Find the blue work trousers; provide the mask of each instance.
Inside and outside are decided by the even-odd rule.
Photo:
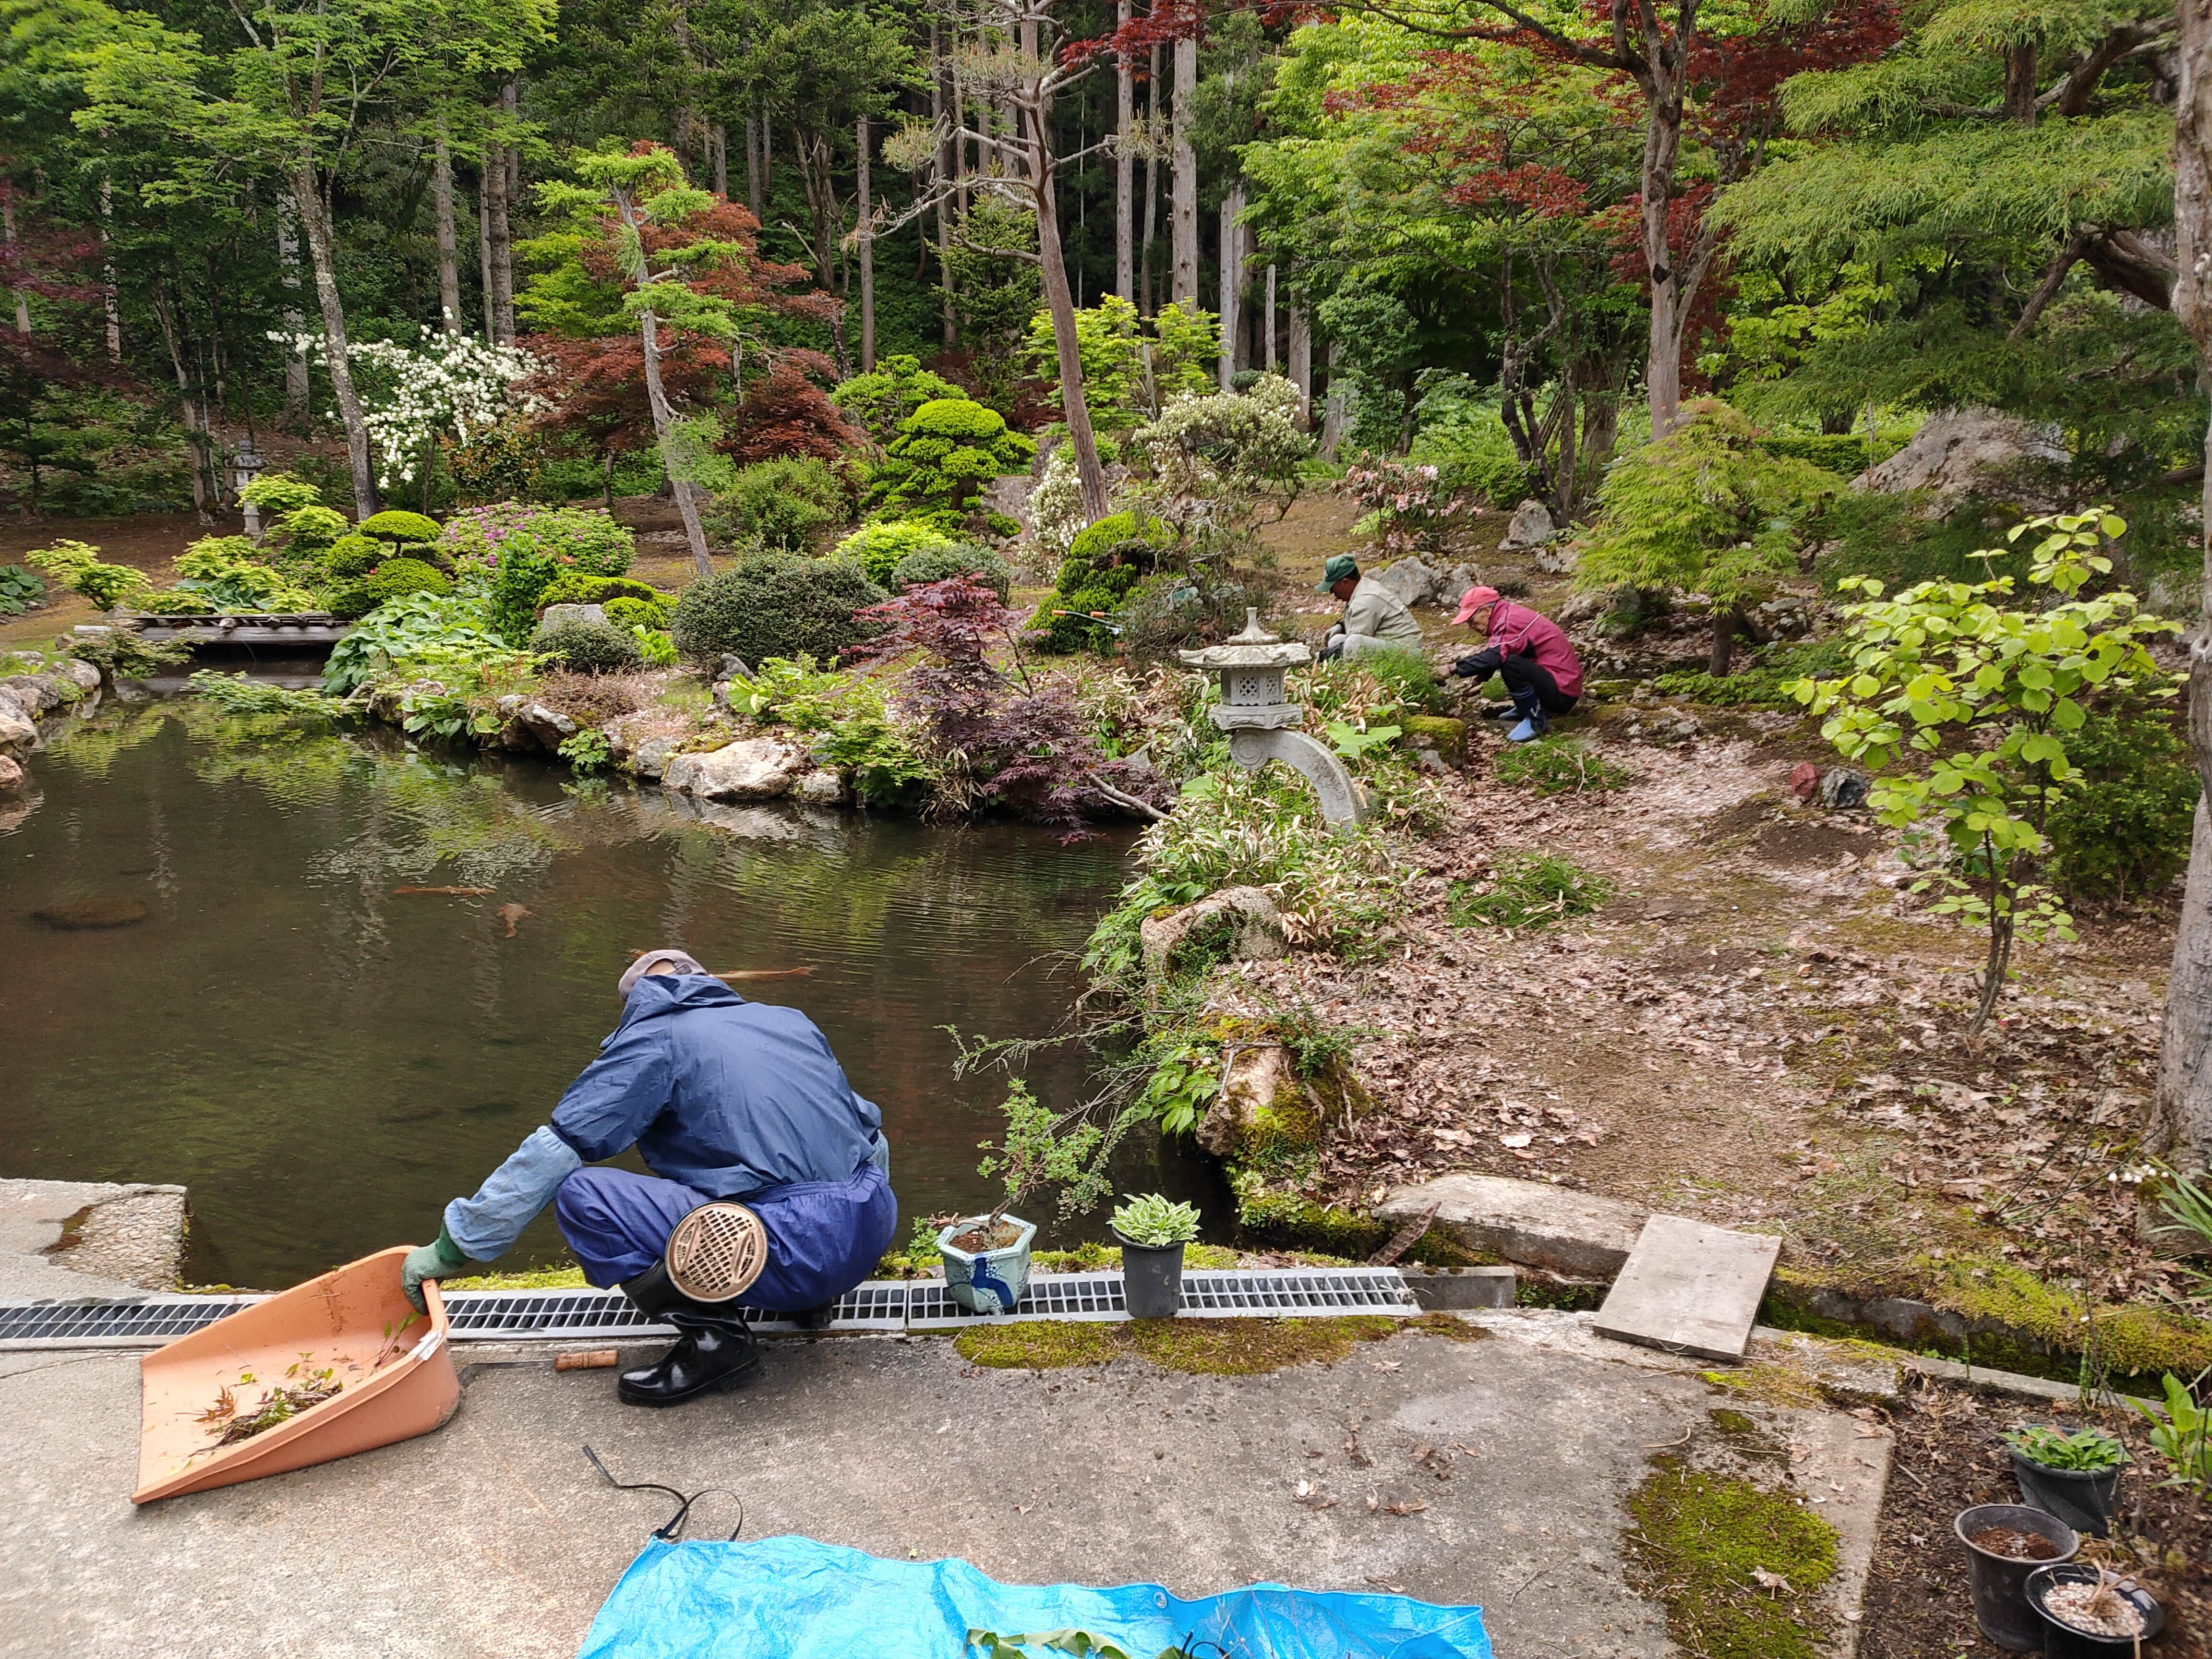
[[[896,1228],[896,1204],[885,1175],[871,1162],[845,1181],[793,1183],[738,1199],[762,1220],[769,1243],[768,1260],[758,1279],[734,1304],[775,1313],[802,1312],[830,1303],[866,1279],[891,1241]],[[662,1258],[669,1236],[684,1215],[714,1199],[682,1183],[605,1167],[586,1167],[568,1176],[554,1194],[556,1219],[589,1284],[604,1288],[620,1285],[646,1272]]]

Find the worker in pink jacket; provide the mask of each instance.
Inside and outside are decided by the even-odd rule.
[[[1545,734],[1547,716],[1572,711],[1583,690],[1582,668],[1571,644],[1558,624],[1536,611],[1503,599],[1495,588],[1476,585],[1463,593],[1454,622],[1471,625],[1488,641],[1484,647],[1459,658],[1449,672],[1462,677],[1486,680],[1494,672],[1503,678],[1519,721],[1508,734],[1510,741],[1524,744]]]

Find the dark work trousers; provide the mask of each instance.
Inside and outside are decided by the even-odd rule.
[[[1499,675],[1517,712],[1526,718],[1540,711],[1547,714],[1564,714],[1573,711],[1578,698],[1561,691],[1553,674],[1529,654],[1505,656],[1494,647],[1461,659],[1455,671],[1462,676],[1481,680],[1494,672]]]

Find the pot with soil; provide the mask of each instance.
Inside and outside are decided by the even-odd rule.
[[[1132,1319],[1173,1318],[1179,1310],[1183,1255],[1186,1245],[1197,1237],[1198,1212],[1188,1204],[1172,1203],[1159,1194],[1130,1198],[1112,1213],[1112,1228],[1121,1247],[1126,1306]]]
[[[2043,1651],[2051,1659],[2114,1659],[2118,1656],[2132,1656],[2159,1634],[2163,1624],[2163,1610],[2154,1599],[2129,1579],[2093,1564],[2043,1565],[2032,1573],[2027,1583],[2026,1597],[2044,1630]]]
[[[2029,1605],[2026,1589],[2030,1575],[2044,1566],[2071,1561],[2080,1543],[2073,1529],[2045,1511],[2026,1505],[1991,1504],[1972,1507],[1959,1514],[1954,1527],[1970,1557],[1972,1595],[1977,1620],[1983,1635],[1994,1644],[2015,1651],[2039,1652],[2044,1649],[2045,1622]]]
[[[2129,1460],[2121,1442],[2102,1430],[2088,1426],[2069,1434],[2052,1425],[2021,1426],[2005,1435],[2017,1482],[2025,1501],[2051,1514],[2077,1532],[2100,1537],[2107,1535],[2121,1466]]]
[[[948,1292],[959,1306],[978,1314],[1011,1313],[1019,1302],[1029,1278],[1035,1224],[1006,1212],[957,1219],[940,1231],[936,1243],[943,1260]]]

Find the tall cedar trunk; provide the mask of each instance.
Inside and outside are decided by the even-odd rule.
[[[1692,295],[1674,265],[1668,236],[1669,209],[1683,118],[1680,58],[1688,42],[1663,43],[1646,38],[1649,70],[1644,79],[1648,118],[1641,171],[1640,230],[1651,287],[1646,376],[1653,433],[1657,436],[1672,429],[1680,410],[1682,335]]]
[[[1042,290],[1053,323],[1064,418],[1076,464],[1086,523],[1094,523],[1109,514],[1108,489],[1085,396],[1075,313],[1062,249],[1053,185],[1053,169],[1048,161],[1038,168],[1035,191]]]
[[[1129,143],[1133,120],[1133,76],[1127,50],[1116,53],[1116,139],[1115,161],[1115,293],[1124,301],[1135,302],[1134,227],[1134,155]],[[1118,27],[1126,31],[1132,19],[1132,0],[1117,0],[1116,18]]]
[[[750,113],[745,118],[744,132],[748,205],[757,221],[765,210],[763,192],[763,159],[759,138],[759,121],[757,116]]]
[[[438,271],[442,326],[447,334],[459,335],[462,331],[458,270],[458,237],[453,200],[453,180],[449,145],[441,126],[434,148],[433,182]]]
[[[1279,361],[1275,355],[1277,334],[1277,266],[1272,262],[1266,266],[1263,335],[1264,343],[1257,365],[1271,374],[1274,372]]]
[[[305,235],[322,319],[326,368],[346,437],[357,520],[373,515],[379,508],[369,438],[359,397],[351,376],[349,344],[341,300],[336,281],[331,235],[325,204],[315,190],[316,181],[310,167],[302,164],[292,175],[293,190]]]
[[[1174,164],[1170,213],[1172,254],[1172,301],[1194,312],[1197,306],[1199,278],[1199,242],[1197,173],[1191,129],[1196,115],[1193,106],[1197,81],[1197,44],[1188,38],[1174,44]]]
[[[100,189],[100,240],[102,249],[101,283],[106,355],[112,365],[121,363],[122,348],[118,277],[111,251],[113,205],[112,180],[103,176]]]
[[[656,315],[649,307],[640,312],[643,363],[649,405],[665,465],[684,528],[689,549],[699,575],[708,577],[714,574],[690,480],[679,475],[684,466],[669,438],[675,417],[665,395],[659,367]]]
[[[1307,312],[1303,304],[1292,303],[1288,313],[1287,375],[1299,392],[1297,425],[1304,432],[1311,430],[1313,387],[1311,332]]]
[[[1155,43],[1151,49],[1147,99],[1148,137],[1152,141],[1146,145],[1139,280],[1141,294],[1138,302],[1145,315],[1152,315],[1156,309],[1153,258],[1158,222],[1158,141],[1161,114],[1161,47]]]
[[[0,239],[11,246],[16,242],[18,234],[14,204],[14,186],[0,181]],[[14,313],[14,325],[18,334],[27,337],[32,331],[27,291],[21,289],[12,289]]]
[[[2162,1153],[2184,1174],[2200,1175],[2212,1164],[2212,821],[2202,799],[2195,816],[2191,851],[2165,1006],[2160,1072],[2146,1150]],[[2174,194],[2179,275],[2172,295],[2173,310],[2195,340],[2212,377],[2212,0],[2179,0]],[[2189,740],[2197,769],[2212,800],[2212,430],[2208,430],[2203,493],[2204,561],[2197,630],[2191,649],[2188,699]],[[2151,1221],[2153,1206],[2147,1201],[2143,1220]]]
[[[1218,273],[1220,339],[1218,362],[1218,381],[1222,392],[1231,392],[1238,363],[1243,285],[1242,228],[1236,221],[1243,206],[1241,185],[1227,192],[1220,204],[1218,220]]]
[[[486,305],[489,338],[495,344],[511,344],[514,337],[514,306],[512,276],[512,242],[507,193],[508,174],[502,146],[487,146],[482,172],[487,226],[486,261],[489,281]]]
[[[863,115],[857,121],[856,221],[860,293],[860,366],[862,374],[873,373],[875,367],[875,293],[871,198],[871,137],[869,119]]]
[[[715,122],[709,130],[708,137],[713,159],[715,194],[726,201],[728,198],[728,173],[726,125]]]
[[[300,267],[296,203],[289,189],[280,187],[276,194],[277,252],[283,302],[281,313],[288,337],[294,339],[305,331],[305,318],[299,303]],[[307,358],[295,349],[287,351],[285,413],[296,429],[304,432],[311,418],[309,366]]]
[[[1348,411],[1346,387],[1338,373],[1339,343],[1331,339],[1326,350],[1327,383],[1319,452],[1324,459],[1334,461],[1337,457]]]
[[[215,482],[210,440],[204,397],[186,367],[179,325],[165,283],[155,283],[152,291],[153,306],[173,367],[179,394],[188,446],[193,457],[191,480],[195,514],[203,527],[214,527],[214,511],[219,501],[219,489]]]

